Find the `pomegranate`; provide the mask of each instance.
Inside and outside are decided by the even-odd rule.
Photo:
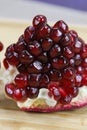
[[[34,17],[32,22],[32,26],[27,27],[24,32],[18,39],[18,40],[15,44],[11,44],[6,50],[5,54],[5,58],[3,62],[6,69],[6,71],[8,71],[7,75],[8,79],[6,83],[5,84],[5,91],[8,96],[12,99],[16,101],[18,106],[23,110],[28,111],[51,112],[51,111],[66,110],[75,108],[79,108],[84,106],[87,105],[87,86],[86,88],[87,82],[87,46],[83,40],[79,37],[76,31],[72,30],[70,30],[67,24],[62,20],[61,20],[57,22],[52,26],[48,25],[47,22],[47,18],[42,15],[38,15]]]

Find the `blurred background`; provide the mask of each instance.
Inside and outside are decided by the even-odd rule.
[[[53,22],[57,21],[61,19],[65,20],[68,24],[80,24],[82,25],[87,24],[87,0],[0,0],[0,19],[17,20],[27,21],[31,21],[34,16],[38,14],[42,14],[47,16],[49,22]]]

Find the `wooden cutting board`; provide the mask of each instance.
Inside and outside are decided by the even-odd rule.
[[[67,111],[58,112],[50,113],[38,113],[26,112],[20,111],[18,107],[17,108],[16,103],[8,99],[4,96],[4,89],[1,85],[0,88],[0,130],[54,130],[86,130],[87,128],[87,107],[82,108],[77,110]],[[10,21],[5,21],[1,20],[0,23],[0,39],[4,44],[4,48],[5,48],[10,44],[16,42],[19,36],[23,33],[24,29],[28,26],[28,23],[20,22],[14,21],[16,22]],[[87,26],[71,26],[71,29],[75,29],[84,40],[87,41]],[[0,60],[2,60],[4,56],[4,50],[1,54],[0,52]]]

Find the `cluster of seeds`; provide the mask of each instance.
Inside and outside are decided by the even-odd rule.
[[[65,22],[61,20],[55,23],[54,26],[49,26],[47,23],[47,19],[45,16],[41,15],[36,15],[38,16],[35,16],[32,22],[32,26],[27,27],[24,32],[24,34],[20,36],[17,42],[17,43],[12,44],[6,49],[5,58],[3,62],[6,69],[8,69],[9,65],[9,64],[16,67],[19,73],[20,74],[17,74],[14,80],[14,83],[7,84],[5,88],[7,95],[14,99],[19,101],[23,101],[27,99],[27,98],[31,98],[32,99],[37,97],[41,88],[45,88],[49,89],[49,96],[53,96],[55,100],[57,100],[59,103],[64,104],[70,103],[70,102],[74,96],[75,98],[78,94],[78,88],[84,85],[87,85],[87,46],[84,42],[78,35],[75,31],[71,30],[69,30],[68,26]]]

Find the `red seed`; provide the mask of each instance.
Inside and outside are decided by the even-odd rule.
[[[49,54],[49,56],[52,58],[59,56],[61,53],[61,47],[57,44],[56,44],[50,49]]]
[[[59,41],[62,37],[62,32],[58,29],[55,28],[51,30],[50,37],[53,41],[53,42],[58,43]]]
[[[35,56],[41,55],[39,54],[43,51],[42,50],[40,43],[38,41],[34,41],[28,44],[28,49],[31,54]]]
[[[46,24],[47,22],[47,18],[43,15],[38,15],[33,18],[33,22],[32,22],[34,27],[36,27],[42,24]]]
[[[54,99],[58,101],[59,100],[61,95],[60,94],[58,86],[60,84],[57,82],[51,82],[48,86],[48,88],[51,94],[53,95]]]
[[[26,64],[31,64],[29,63],[33,62],[33,57],[27,50],[23,50],[19,56],[19,59],[21,63]]]
[[[34,87],[29,87],[29,85],[26,89],[27,93],[27,97],[33,99],[37,97],[39,93],[39,89]]]
[[[15,84],[11,83],[7,84],[6,83],[5,90],[6,94],[10,97],[12,98],[13,96],[14,91],[16,87]]]
[[[49,38],[45,38],[47,39],[43,39],[42,44],[41,42],[43,51],[49,51],[49,50],[52,46],[53,45],[53,41]]]
[[[23,89],[15,88],[13,95],[13,99],[19,101],[24,101],[28,98],[27,97],[25,89]]]
[[[24,39],[28,44],[32,39],[33,41],[33,39],[35,35],[35,30],[33,26],[30,26],[26,28],[24,32]]]
[[[26,74],[20,73],[21,74],[17,74],[14,80],[18,87],[19,88],[25,88],[28,84],[28,78]]]
[[[4,46],[3,45],[3,44],[0,40],[0,51],[2,51]]]
[[[82,75],[78,74],[76,74],[75,79],[75,86],[77,87],[81,87],[82,79]]]
[[[62,69],[67,65],[67,61],[65,57],[62,56],[58,58],[54,58],[52,62],[52,66],[56,69]]]
[[[6,61],[6,57],[3,61],[3,64],[6,70],[7,69],[9,68],[9,64],[7,60]]]
[[[66,33],[68,31],[68,27],[66,23],[62,20],[61,20],[57,22],[56,22],[54,26],[52,27],[55,28],[59,29],[64,33]]]
[[[37,38],[38,39],[45,38],[49,36],[51,30],[50,26],[46,24],[47,25],[43,25],[39,26],[37,33],[38,33]]]
[[[63,48],[63,54],[66,58],[70,58],[69,59],[73,57],[74,55],[73,49],[69,46],[67,46]]]

